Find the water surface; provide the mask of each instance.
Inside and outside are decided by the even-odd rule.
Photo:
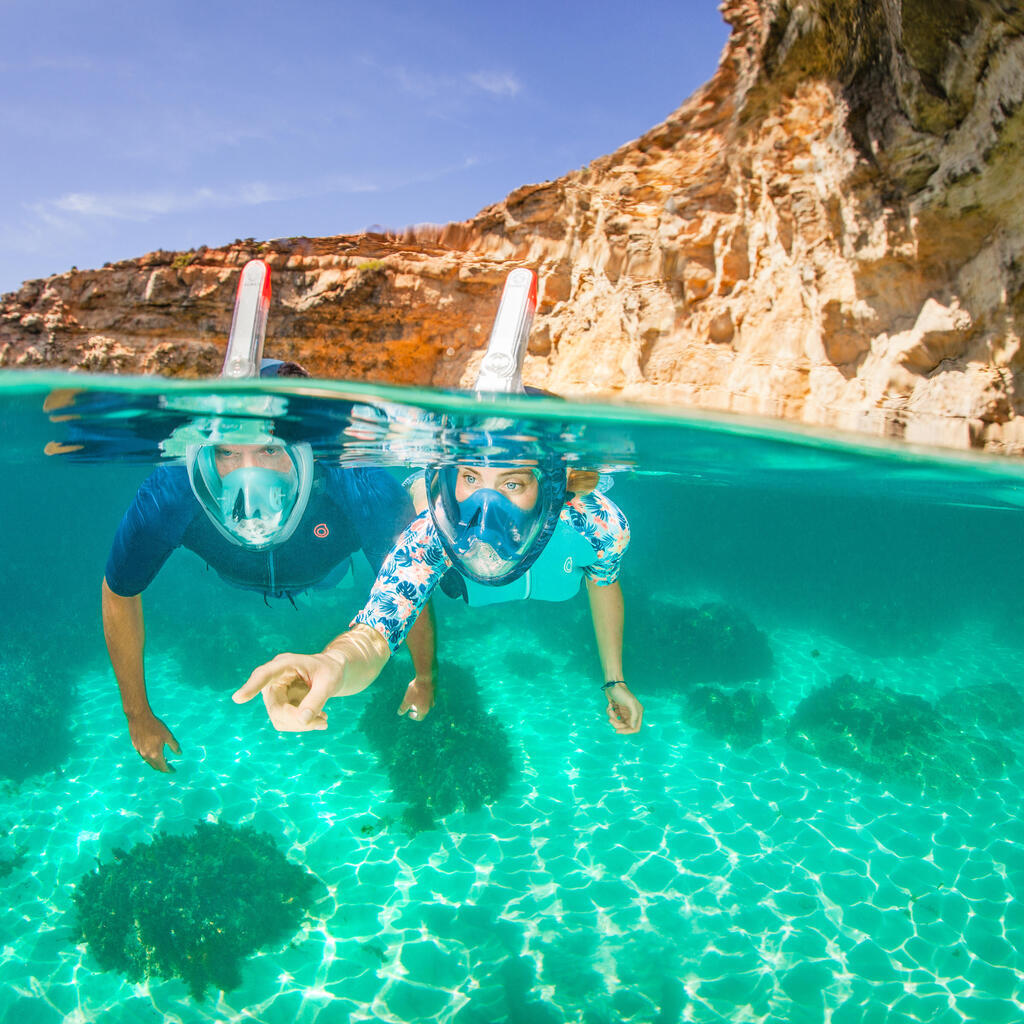
[[[724,417],[686,417],[649,409],[473,398],[368,386],[219,386],[81,376],[0,374],[0,425],[3,431],[3,721],[19,723],[24,702],[50,700],[56,725],[40,727],[39,742],[8,734],[4,745],[25,751],[0,790],[0,1019],[22,1022],[266,1021],[641,1022],[1010,1022],[1024,1019],[1021,792],[1024,732],[1011,704],[980,714],[961,692],[1002,693],[1020,683],[1023,474],[1019,463],[917,451]],[[622,581],[627,603],[625,677],[647,709],[641,734],[618,738],[606,725],[586,600],[472,609],[438,596],[441,683],[472,687],[503,729],[511,755],[510,784],[498,801],[413,832],[358,720],[367,702],[412,677],[404,651],[372,690],[333,708],[327,733],[277,735],[258,706],[235,707],[228,697],[254,666],[281,650],[314,651],[346,626],[370,584],[366,565],[338,592],[295,606],[224,586],[191,552],[176,552],[145,595],[150,700],[183,745],[173,776],[154,773],[132,751],[102,639],[98,589],[111,538],[137,487],[158,460],[175,457],[194,419],[239,411],[249,416],[275,418],[281,431],[313,441],[322,458],[388,465],[399,478],[437,453],[439,416],[521,417],[556,428],[578,464],[606,467],[633,533]],[[72,894],[84,874],[161,831],[185,834],[202,820],[254,825],[318,878],[318,897],[299,934],[246,960],[240,987],[194,1000],[180,979],[127,982],[72,937]],[[909,704],[977,741],[1014,759],[1003,772],[974,759],[926,769],[935,785],[915,785],[909,712],[872,732],[877,771],[821,759],[786,735],[802,700],[844,675],[929,704]],[[761,735],[729,733],[707,709],[710,692],[762,709]]]

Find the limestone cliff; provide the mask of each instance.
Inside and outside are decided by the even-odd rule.
[[[569,394],[599,393],[756,413],[961,447],[1024,452],[1024,356],[1020,338],[1024,299],[1024,212],[1018,166],[1024,153],[1024,9],[1010,0],[727,0],[722,10],[733,31],[715,76],[664,123],[609,156],[553,182],[523,187],[467,222],[407,233],[249,243],[183,254],[155,253],[138,260],[31,282],[1,300],[0,366],[54,365],[129,372],[210,373],[218,370],[239,265],[260,254],[275,268],[271,331],[274,354],[298,359],[319,375],[450,386],[470,378],[508,269],[525,263],[538,270],[542,291],[527,370],[531,381]]]

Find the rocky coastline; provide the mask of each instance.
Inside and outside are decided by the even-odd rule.
[[[228,247],[169,252],[32,281],[0,299],[0,366],[201,377],[219,369],[239,266],[258,255],[274,267],[273,353],[305,363],[318,376],[454,387],[472,378],[507,270],[524,264],[538,271],[541,295],[526,372],[531,382],[570,395],[613,397],[748,413],[944,446],[1024,453],[1024,363],[1019,316],[1024,315],[1024,207],[1019,171],[1024,145],[1024,10],[1009,0],[953,0],[937,7],[921,0],[726,0],[721,11],[733,29],[714,77],[664,122],[616,151],[558,180],[524,186],[466,222],[354,236],[239,241]]]

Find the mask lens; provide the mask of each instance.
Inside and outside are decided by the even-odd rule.
[[[299,492],[299,476],[294,457],[286,446],[239,446],[231,449],[208,446],[199,451],[196,464],[196,474],[204,486],[195,490],[209,516],[233,539],[247,547],[260,548],[275,543],[288,524]]]
[[[466,473],[467,467],[447,466],[435,470],[427,475],[430,512],[447,551],[466,576],[484,583],[508,582],[522,574],[539,552],[534,550],[538,538],[551,515],[541,498],[541,473],[531,467],[529,471],[537,483],[537,495],[531,507],[525,509],[513,499],[518,494],[533,490],[532,481],[523,482],[521,472],[511,479],[503,469]]]

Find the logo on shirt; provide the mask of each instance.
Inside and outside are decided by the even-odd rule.
[[[319,523],[313,528],[313,532],[316,537],[320,539],[326,538],[329,534],[329,529],[326,523]]]
[[[563,564],[563,569],[566,574],[571,573],[573,569],[573,561],[571,556],[568,556]]]

